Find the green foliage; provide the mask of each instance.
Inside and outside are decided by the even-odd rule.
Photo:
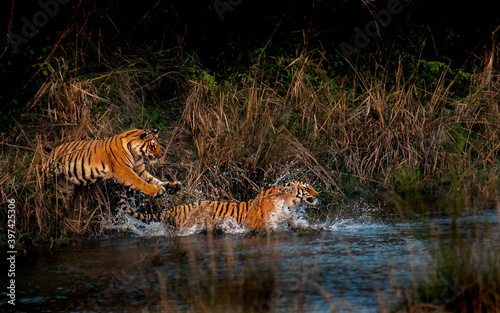
[[[136,108],[136,113],[142,117],[143,123],[149,125],[151,129],[157,128],[158,129],[165,132],[168,131],[168,125],[164,124],[164,112],[160,107],[151,105],[144,105],[144,106]]]
[[[463,95],[470,85],[472,73],[464,71],[463,68],[451,68],[449,65],[439,61],[431,61],[421,60],[422,65],[423,69],[421,76],[426,82],[438,81],[441,76],[444,76],[446,83],[453,86],[453,91],[459,94],[459,95]]]
[[[203,68],[202,67],[195,64],[192,65],[188,66],[187,66],[185,70],[189,78],[195,81],[198,80],[204,82],[212,91],[216,91],[218,89],[218,85],[214,75],[210,74],[208,70]]]
[[[338,183],[339,187],[342,191],[348,201],[358,199],[362,199],[369,202],[375,202],[380,201],[384,197],[381,193],[381,189],[383,189],[380,183],[376,181],[363,179],[359,177],[356,177],[349,173],[344,173],[340,176],[340,180]],[[333,201],[334,197],[330,196]]]
[[[393,176],[396,181],[395,187],[398,191],[407,194],[419,195],[422,191],[422,174],[420,170],[415,168],[408,170],[409,169],[401,168],[403,169],[395,170],[391,171],[391,175]]]

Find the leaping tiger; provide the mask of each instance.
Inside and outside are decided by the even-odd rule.
[[[195,225],[199,225],[205,228],[213,226],[214,221],[231,217],[235,219],[237,223],[257,230],[261,230],[269,226],[272,216],[276,214],[280,210],[286,210],[284,218],[290,217],[292,210],[297,207],[304,204],[309,205],[317,205],[318,192],[313,187],[306,183],[300,182],[293,182],[285,186],[279,186],[272,188],[260,193],[256,198],[246,202],[197,201],[192,203],[174,207],[160,214],[144,214],[134,212],[127,207],[123,207],[124,212],[135,218],[147,222],[165,220],[167,224],[171,225],[178,229]]]
[[[144,157],[153,158],[161,157],[161,147],[158,141],[158,131],[131,130],[107,139],[99,140],[86,140],[74,141],[60,145],[50,153],[46,168],[55,169],[54,173],[61,188],[68,196],[72,196],[75,186],[85,186],[94,182],[100,178],[104,180],[113,178],[119,183],[140,191],[147,195],[154,197],[162,194],[165,190],[164,186],[178,190],[181,182],[163,182],[149,174],[145,169]]]

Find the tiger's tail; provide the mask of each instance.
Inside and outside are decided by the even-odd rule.
[[[152,221],[158,222],[162,220],[163,216],[163,214],[145,213],[136,212],[131,209],[131,207],[129,199],[125,190],[120,194],[120,196],[119,205],[121,210],[126,214],[143,222],[149,223]]]

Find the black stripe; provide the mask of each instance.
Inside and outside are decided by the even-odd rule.
[[[248,202],[244,202],[239,206],[240,208],[241,215],[240,218],[240,224],[247,215],[249,209],[249,205]]]
[[[60,146],[59,155],[62,156],[66,154],[67,153],[71,153],[71,151],[81,142],[79,141],[75,141],[68,143],[64,145]]]
[[[218,218],[220,215],[219,205],[220,207],[222,204],[222,202],[212,202],[208,205],[212,207],[213,211],[213,218]]]
[[[64,161],[64,171],[68,176],[68,178],[72,176],[72,167],[73,163],[72,160],[74,156],[73,154],[68,154],[70,155],[65,156]]]
[[[146,143],[143,143],[140,147],[139,149],[142,154],[145,155],[145,153],[143,149],[146,145]]]
[[[116,161],[118,165],[119,163],[121,165],[120,161],[118,159],[113,151],[114,150],[109,149],[111,150],[109,151]]]
[[[134,163],[134,160],[130,158],[128,154],[127,153],[123,154],[125,155],[128,161],[132,164]],[[133,154],[131,150],[130,149],[130,141],[127,145],[127,149],[131,154],[133,159]]]
[[[68,144],[62,145],[56,148],[56,149],[53,153],[53,157],[54,161],[57,161],[62,163],[61,161],[65,156],[69,148],[69,146],[74,144],[76,142],[73,142]]]
[[[118,147],[117,141],[118,142],[120,138],[119,139],[119,135],[116,136],[112,137],[113,140],[112,141],[113,145],[117,147]]]
[[[92,155],[93,155],[91,150],[89,150],[88,155],[88,166],[90,173],[90,178],[92,182],[95,182],[96,178],[94,172],[95,174],[95,167],[92,163]]]
[[[212,219],[216,218],[217,216],[217,205],[219,204],[218,202],[208,201],[207,200],[206,205],[204,205],[204,207],[205,210],[210,212],[211,214]]]
[[[77,178],[80,182],[81,180],[81,185],[87,185],[87,181],[85,178],[84,173],[85,175],[84,168],[84,153],[85,151],[84,150],[79,152],[76,161],[75,166],[75,170],[78,174],[78,169],[81,169],[81,174],[77,176]]]
[[[87,184],[88,180],[86,176],[85,165],[85,155],[87,152],[88,151],[83,151],[81,154],[81,167],[82,177],[85,181],[85,185]]]
[[[65,159],[70,156],[70,154],[66,152],[69,150],[70,146],[74,146],[77,142],[71,142],[71,143],[63,145],[58,147],[54,153],[53,157],[54,161],[58,162],[60,164],[65,164]]]
[[[91,167],[92,162],[91,164],[92,154],[93,156],[91,149],[92,145],[87,152],[88,154],[88,159],[87,164],[88,162],[89,167]],[[93,145],[94,147],[95,149],[95,144]]]
[[[71,158],[70,163],[71,164],[73,169],[72,172],[72,178],[76,179],[77,181],[76,185],[81,185],[81,182],[79,178],[78,171],[78,159],[79,153],[74,153]]]
[[[78,176],[76,163],[76,159],[78,155],[77,153],[73,153],[68,160],[68,167],[69,165],[68,171],[68,175],[72,178],[76,178],[78,181]],[[76,184],[80,185],[79,180]]]
[[[116,136],[120,136],[120,135],[124,137],[122,138],[128,138],[126,137],[132,136],[137,134],[137,132],[143,132],[139,130],[132,130],[130,131]]]
[[[235,217],[236,220],[237,217],[232,214],[236,213],[234,212],[235,206],[233,205],[232,204],[231,209],[228,215],[228,216],[233,217]]]
[[[223,203],[225,204],[223,208],[222,207],[222,211],[220,215],[221,216],[225,216],[225,214],[228,210],[229,205],[227,204],[229,203]]]
[[[112,138],[110,138],[106,139],[103,143],[103,150],[107,152],[108,153],[109,153],[110,147],[110,143]]]
[[[240,223],[241,223],[244,216],[245,215],[243,214],[248,212],[249,204],[248,202],[243,202],[238,205],[238,215],[237,222]]]

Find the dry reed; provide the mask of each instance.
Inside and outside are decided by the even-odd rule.
[[[417,189],[448,188],[463,202],[472,205],[473,199],[484,199],[494,204],[498,193],[500,136],[498,98],[500,82],[492,64],[496,64],[496,53],[489,54],[483,71],[474,76],[465,98],[456,98],[451,91],[456,80],[445,79],[444,72],[429,89],[412,75],[406,77],[400,64],[394,76],[385,73],[369,75],[356,71],[353,80],[340,77],[331,80],[323,67],[325,60],[322,54],[305,53],[286,67],[291,80],[270,81],[264,69],[257,64],[243,77],[218,81],[205,71],[188,72],[186,64],[184,76],[175,74],[177,91],[171,93],[181,95],[175,102],[165,102],[156,96],[165,89],[159,82],[144,95],[145,88],[150,85],[151,67],[141,67],[144,61],[129,62],[127,68],[88,75],[76,75],[64,59],[58,59],[47,79],[40,87],[24,117],[35,122],[18,126],[18,131],[2,141],[5,148],[1,159],[2,202],[15,196],[22,205],[20,231],[35,229],[41,233],[54,235],[54,221],[57,234],[79,234],[100,232],[100,226],[116,208],[115,197],[121,187],[110,183],[101,183],[81,192],[87,196],[76,198],[71,205],[56,197],[53,186],[42,183],[43,176],[36,168],[46,156],[45,148],[51,149],[69,140],[103,138],[131,128],[160,127],[167,130],[161,134],[167,155],[149,167],[154,175],[165,180],[180,180],[184,182],[183,191],[176,196],[150,201],[152,209],[186,202],[195,198],[226,198],[248,199],[270,185],[298,179],[312,182],[330,201],[341,196],[345,186],[339,184],[347,177],[354,177],[358,184],[370,184],[399,191],[405,188],[409,179]]]

